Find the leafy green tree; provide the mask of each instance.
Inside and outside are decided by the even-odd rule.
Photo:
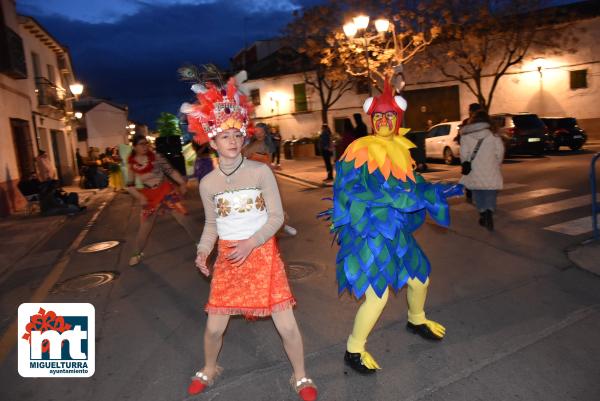
[[[179,124],[179,119],[173,114],[166,112],[162,112],[157,120],[157,128],[159,132],[159,137],[173,136],[177,135],[178,136],[182,136],[182,131]]]

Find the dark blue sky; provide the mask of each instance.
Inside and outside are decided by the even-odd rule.
[[[93,96],[106,98],[129,105],[129,118],[152,125],[162,110],[176,113],[180,104],[192,95],[189,85],[178,80],[176,69],[185,63],[201,64],[212,62],[226,68],[229,64],[229,59],[247,43],[260,39],[274,38],[292,17],[292,11],[324,1],[319,0],[59,0],[17,0],[17,12],[35,17],[56,39],[69,48],[77,78],[82,82]]]

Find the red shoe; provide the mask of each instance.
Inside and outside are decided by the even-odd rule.
[[[210,386],[214,383],[214,379],[222,372],[222,368],[218,366],[213,378],[209,380],[208,376],[201,371],[196,372],[194,376],[192,376],[191,381],[188,387],[188,395],[195,395],[203,392],[206,388]]]
[[[303,401],[313,401],[317,400],[317,396],[318,394],[316,385],[313,383],[312,379],[304,377],[296,381],[293,375],[290,380],[292,387]]]

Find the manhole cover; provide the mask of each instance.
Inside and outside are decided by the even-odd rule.
[[[307,262],[291,262],[286,264],[286,268],[287,274],[289,280],[300,280],[307,277],[312,274],[318,271],[318,267],[314,264]]]
[[[58,283],[57,283],[53,289],[53,293],[60,292],[82,292],[111,282],[119,277],[120,273],[111,271],[105,271],[103,272],[98,272],[77,276]]]
[[[89,253],[98,252],[113,248],[114,247],[118,245],[119,245],[119,241],[104,241],[102,242],[101,242],[90,244],[79,249],[78,252],[83,253]]]

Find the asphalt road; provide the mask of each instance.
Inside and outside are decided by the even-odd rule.
[[[514,158],[504,165],[505,181],[510,187],[501,194],[495,233],[489,233],[477,225],[477,211],[460,199],[453,200],[452,228],[440,229],[428,221],[416,236],[433,265],[427,316],[446,325],[448,335],[442,343],[429,343],[407,332],[405,293],[392,296],[367,345],[384,370],[371,377],[359,377],[345,367],[341,358],[358,303],[346,294],[337,296],[334,266],[335,252],[326,223],[315,220],[316,213],[328,207],[329,188],[315,188],[280,179],[280,187],[290,223],[300,231],[296,237],[281,236],[280,243],[298,305],[295,312],[304,336],[308,371],[320,388],[320,400],[600,400],[600,278],[572,267],[563,250],[584,240],[590,233],[571,235],[546,228],[586,217],[586,205],[572,207],[581,196],[588,195],[587,170],[591,152],[567,153],[540,158]],[[127,267],[137,226],[137,208],[128,195],[119,194],[104,208],[80,245],[118,239],[120,246],[96,254],[64,253],[82,231],[95,211],[111,195],[103,194],[94,200],[88,213],[69,220],[54,237],[16,265],[11,274],[0,282],[3,333],[10,329],[18,305],[38,295],[48,302],[90,302],[96,307],[96,374],[90,379],[24,379],[17,374],[17,350],[7,347],[0,368],[0,400],[27,400],[296,400],[287,383],[292,373],[271,320],[233,319],[227,332],[219,363],[226,369],[213,388],[199,397],[187,398],[186,389],[189,377],[202,365],[202,333],[206,318],[203,310],[210,284],[193,267],[194,243],[169,215],[158,219],[142,264],[134,268]],[[53,284],[79,275],[111,270],[120,274],[114,282],[81,292],[57,290]],[[459,168],[430,164],[438,170],[426,175],[429,179],[456,180]],[[189,192],[188,205],[200,228],[203,214],[197,194]],[[49,280],[62,259],[64,269],[55,280]]]

